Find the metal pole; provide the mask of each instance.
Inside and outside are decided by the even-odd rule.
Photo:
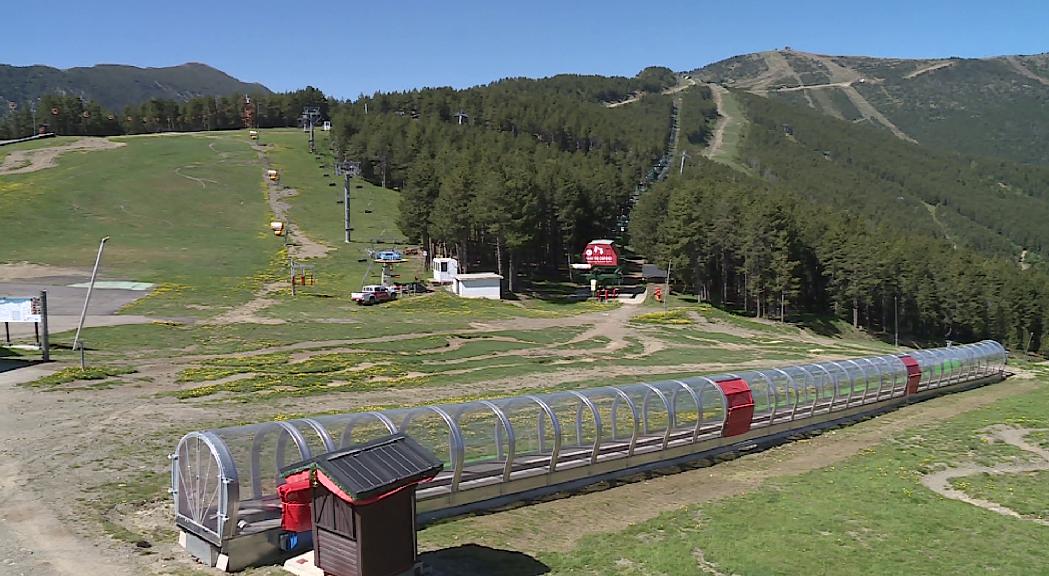
[[[11,343],[10,333],[9,328],[9,324],[8,322],[4,322],[5,332],[5,338],[6,344],[10,345]]]
[[[296,289],[294,260],[289,260],[291,286],[293,297],[297,295]]]
[[[110,238],[108,236],[101,239],[88,290],[83,307],[77,330],[74,338],[73,349],[75,350],[77,346],[86,316],[89,302],[95,282],[100,262],[106,241]]]
[[[41,308],[41,324],[42,340],[41,344],[42,358],[43,361],[50,361],[49,333],[48,322],[47,290],[40,292]]]
[[[345,243],[351,243],[351,231],[350,190],[350,177],[349,172],[344,174],[344,188],[343,193],[344,213]]]
[[[897,304],[898,296],[894,294],[894,345],[897,349],[899,347],[898,328],[898,306]]]
[[[685,162],[686,157],[686,153],[682,152],[680,167],[679,171],[679,175],[683,175],[683,170]]]
[[[82,343],[81,341],[79,351],[80,349],[80,366],[81,370],[85,370],[86,368],[85,350],[83,341]]]
[[[671,271],[671,265],[672,263],[668,261],[667,275],[665,284],[664,303],[664,313],[666,314],[668,310],[668,305],[670,293],[669,283]]]

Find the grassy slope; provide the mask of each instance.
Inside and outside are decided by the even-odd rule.
[[[714,160],[741,170],[746,171],[740,159],[740,143],[746,130],[747,122],[742,108],[733,93],[729,91],[722,94],[722,104],[726,115],[733,119],[725,125],[723,136],[722,146],[718,152],[710,158]]]
[[[177,316],[200,314],[185,305],[230,306],[249,298],[253,288],[250,278],[264,270],[276,249],[264,227],[266,212],[257,157],[238,132],[221,134],[118,138],[128,146],[117,149],[60,155],[58,166],[33,173],[0,177],[0,211],[16,225],[12,233],[0,236],[0,253],[6,261],[27,261],[60,266],[91,266],[100,237],[109,236],[102,268],[102,275],[174,286],[134,307],[135,311]],[[202,183],[179,175],[175,172],[208,181]]]
[[[1044,558],[1045,527],[1026,521],[1009,518],[936,495],[919,484],[920,476],[939,462],[1003,462],[1018,454],[1012,447],[979,442],[979,432],[990,424],[1002,422],[1036,428],[1049,426],[1049,378],[1043,375],[1034,391],[1000,400],[992,405],[953,418],[941,424],[922,426],[896,434],[839,464],[799,475],[772,480],[746,494],[669,512],[620,532],[596,534],[583,539],[568,552],[540,552],[536,556],[556,574],[702,574],[698,557],[722,574],[978,574],[1029,574]],[[454,521],[425,530],[420,539],[428,547],[464,544],[478,537],[485,545],[513,547],[513,541],[489,540]],[[1044,510],[1044,499],[1029,479],[1012,478],[1009,482],[1026,490],[1009,493],[1007,502],[1019,509]],[[773,455],[754,456],[755,467]],[[861,426],[879,426],[877,419]],[[856,433],[853,429],[844,429],[841,434]]]

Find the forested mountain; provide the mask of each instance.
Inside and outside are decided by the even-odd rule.
[[[1049,349],[1049,278],[1043,265],[1020,266],[1021,247],[1046,255],[1048,237],[1041,224],[1049,214],[1049,168],[929,150],[871,126],[856,126],[795,105],[740,92],[735,93],[748,122],[737,155],[746,172],[703,160],[647,191],[631,214],[630,238],[634,249],[654,262],[672,262],[678,287],[704,298],[774,318],[804,312],[835,313],[876,330],[891,330],[897,309],[902,333],[937,339],[997,338],[1015,348]]]
[[[658,93],[678,81],[674,74],[666,68],[653,68],[631,78],[566,75],[537,80],[515,78],[465,90],[439,88],[376,95],[340,105],[334,115],[338,151],[344,158],[361,162],[364,177],[402,189],[400,227],[411,239],[458,256],[465,265],[487,262],[508,273],[512,289],[514,272],[523,266],[555,269],[591,239],[610,234],[637,184],[664,153],[671,117],[671,98]],[[640,91],[650,95],[628,106],[607,106]]]
[[[155,68],[141,68],[132,66],[105,64],[88,67],[61,69],[41,65],[21,67],[0,64],[0,101],[14,102],[20,107],[29,107],[32,101],[45,95],[66,95],[97,102],[103,108],[118,111],[129,105],[138,105],[151,99],[157,99],[183,102],[199,96],[223,96],[233,94],[267,94],[271,91],[261,84],[243,82],[221,71],[201,63],[189,63],[176,66]]]
[[[1049,167],[986,159],[930,149],[895,138],[891,133],[823,116],[809,109],[743,93],[737,95],[744,105],[749,125],[740,160],[765,180],[798,192],[802,197],[828,209],[840,210],[912,233],[939,238],[992,255],[1016,259],[1024,249],[1049,256]]]
[[[810,108],[852,122],[869,124],[928,146],[981,156],[1006,158],[1022,162],[1049,164],[1049,54],[975,59],[947,58],[931,60],[895,59],[821,55],[787,49],[736,56],[693,71],[697,78]]]

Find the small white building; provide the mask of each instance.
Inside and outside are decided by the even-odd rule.
[[[433,282],[443,284],[448,284],[453,283],[458,273],[458,262],[455,258],[440,257],[432,259]]]
[[[478,298],[498,300],[501,299],[501,282],[503,278],[501,275],[493,273],[472,273],[468,274],[456,274],[453,289],[454,293],[463,298]]]

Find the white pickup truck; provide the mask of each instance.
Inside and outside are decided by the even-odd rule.
[[[382,285],[364,285],[361,292],[355,292],[351,294],[351,299],[359,305],[371,305],[396,299],[397,293]]]

